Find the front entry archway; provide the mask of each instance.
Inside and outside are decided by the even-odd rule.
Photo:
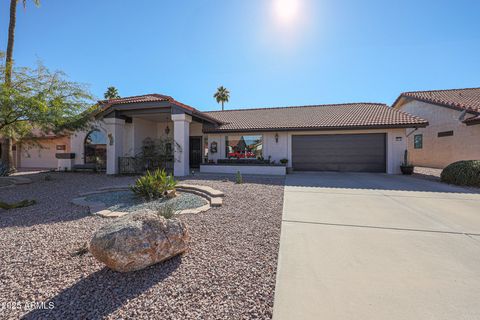
[[[84,146],[84,164],[95,164],[98,168],[103,170],[106,169],[107,151],[107,139],[106,134],[96,128],[88,133],[85,139]]]

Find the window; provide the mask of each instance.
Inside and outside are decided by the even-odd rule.
[[[417,134],[419,135],[414,135],[414,148],[417,149],[422,149],[423,147],[423,134]]]
[[[452,131],[446,131],[442,132],[438,132],[437,136],[440,137],[442,137],[453,136],[454,132]]]
[[[237,158],[241,159],[246,158],[258,158],[262,157],[263,143],[263,139],[262,135],[248,135],[243,136],[226,136],[226,158]]]
[[[102,132],[97,129],[93,130],[86,136],[84,144],[84,160],[85,164],[97,164],[102,168],[106,168],[106,158],[107,154],[106,150],[107,146],[107,140],[106,135]]]

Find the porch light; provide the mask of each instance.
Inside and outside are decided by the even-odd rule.
[[[168,125],[167,125],[165,129],[165,133],[167,136],[170,132],[170,129]]]
[[[279,136],[277,132],[275,135],[275,140],[277,144],[278,142]]]

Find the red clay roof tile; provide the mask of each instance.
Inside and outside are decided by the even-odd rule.
[[[406,92],[402,93],[394,104],[395,105],[398,100],[403,97],[407,97],[426,102],[446,106],[460,110],[465,110],[473,112],[480,112],[480,88],[465,88],[463,89],[433,90],[427,91]]]
[[[380,128],[409,127],[426,126],[428,122],[420,118],[392,108],[384,104],[372,103],[352,103],[348,104],[324,105],[251,109],[246,109],[204,112],[224,123],[218,127],[205,128],[206,132],[256,131],[295,130],[353,129],[360,128]]]

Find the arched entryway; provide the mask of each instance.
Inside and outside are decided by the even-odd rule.
[[[101,130],[96,129],[89,132],[86,137],[84,144],[84,160],[85,164],[95,164],[101,169],[106,169],[107,151],[107,139],[106,135]]]

